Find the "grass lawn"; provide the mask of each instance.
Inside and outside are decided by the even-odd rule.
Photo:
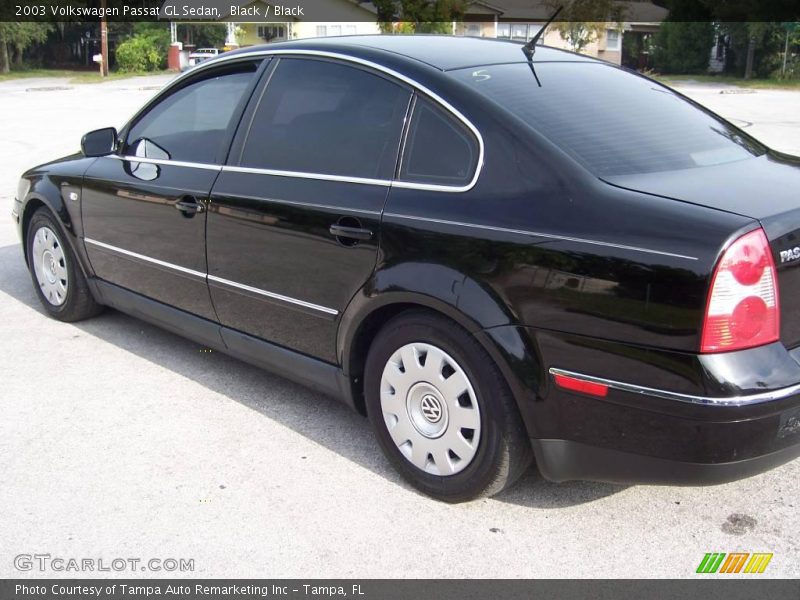
[[[731,85],[739,87],[755,89],[773,89],[800,90],[800,79],[789,80],[769,79],[754,79],[746,80],[739,78],[730,76],[710,75],[657,75],[653,78],[668,85],[673,84],[679,84],[682,82],[693,81],[701,83],[711,83]]]
[[[70,84],[100,83],[108,81],[124,79],[132,77],[157,75],[169,73],[169,71],[129,72],[111,72],[108,77],[104,78],[100,76],[99,71],[85,71],[50,69],[27,69],[25,70],[13,71],[7,74],[0,74],[0,82],[19,79],[32,78],[68,78]]]

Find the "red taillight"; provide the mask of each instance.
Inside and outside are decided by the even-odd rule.
[[[607,396],[608,390],[608,386],[601,384],[558,374],[554,374],[555,383],[561,388],[579,392],[594,396],[603,397]]]
[[[701,353],[739,350],[774,342],[779,339],[779,304],[776,271],[769,244],[763,229],[758,229],[738,238],[724,253],[715,270],[708,299],[702,334]]]

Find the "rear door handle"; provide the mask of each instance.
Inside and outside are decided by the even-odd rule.
[[[205,210],[205,206],[194,197],[192,196],[184,196],[183,198],[174,204],[175,208],[183,213],[187,216],[192,215],[197,213],[201,213]]]
[[[332,224],[329,229],[330,234],[338,238],[346,238],[364,241],[371,239],[373,235],[372,231],[366,229],[355,227],[350,227],[337,224]]]

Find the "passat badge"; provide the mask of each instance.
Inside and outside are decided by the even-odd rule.
[[[784,263],[800,259],[800,247],[795,247],[790,249],[781,251],[780,254],[781,263]]]

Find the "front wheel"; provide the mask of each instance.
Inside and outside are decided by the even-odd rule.
[[[34,213],[28,226],[26,238],[29,271],[40,302],[48,313],[58,320],[72,322],[88,318],[101,312],[102,308],[93,298],[73,252],[63,239],[62,230],[47,208],[40,208]]]
[[[495,494],[513,483],[530,464],[532,454],[514,400],[498,368],[472,335],[448,320],[425,311],[408,311],[391,320],[377,335],[370,349],[366,365],[365,392],[369,416],[383,451],[405,479],[424,493],[448,502],[458,502]]]

